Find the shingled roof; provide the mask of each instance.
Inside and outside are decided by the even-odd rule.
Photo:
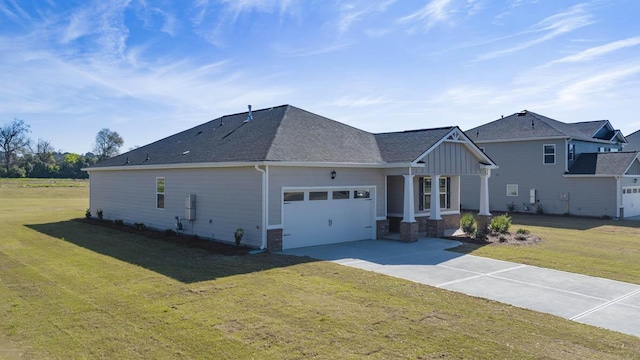
[[[367,164],[380,164],[396,162],[413,162],[455,127],[428,129],[395,133],[373,134],[289,105],[285,105],[266,109],[252,111],[252,121],[247,121],[249,112],[224,116],[96,164],[90,168],[203,163],[254,162],[321,162]]]
[[[567,175],[623,175],[626,173],[638,156],[638,152],[602,152],[600,153],[584,153],[580,154],[567,173]]]
[[[640,151],[640,130],[638,130],[633,133],[625,137],[625,138],[628,143],[628,144],[625,148],[625,150],[638,151]]]
[[[608,139],[597,138],[599,132],[605,127],[610,126],[609,120],[602,120],[572,123],[564,123],[530,111],[525,110],[483,125],[465,131],[468,137],[475,142],[521,139],[564,138],[572,138],[578,140],[594,141],[593,140],[608,141],[618,133],[613,129],[611,135]]]

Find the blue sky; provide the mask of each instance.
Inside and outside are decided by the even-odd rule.
[[[49,139],[58,150],[83,153],[91,150],[96,133],[105,127],[120,133],[126,142],[122,150],[148,143],[223,115],[246,111],[248,103],[257,109],[290,104],[371,132],[380,132],[457,125],[465,130],[525,109],[567,122],[607,119],[626,135],[640,128],[640,117],[635,111],[640,99],[640,0],[551,1],[543,0],[343,0],[172,0],[64,0],[0,0],[0,125],[18,117],[31,125],[33,139]]]

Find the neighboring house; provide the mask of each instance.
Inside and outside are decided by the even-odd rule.
[[[637,131],[625,137],[626,140],[628,144],[625,147],[625,151],[640,151],[640,130]]]
[[[126,223],[138,222],[159,230],[182,228],[183,233],[232,242],[235,229],[244,228],[243,244],[272,250],[385,237],[391,231],[399,232],[402,241],[414,241],[420,236],[441,236],[445,228],[457,228],[460,215],[460,178],[469,176],[483,191],[475,194],[475,207],[481,209],[480,215],[488,215],[488,180],[491,170],[498,167],[457,126],[382,134],[372,134],[289,105],[225,116],[99,163],[86,169],[90,175],[90,210],[93,215],[101,208],[106,219],[122,219]]]
[[[623,152],[626,138],[606,120],[572,123],[563,123],[529,111],[523,111],[466,131],[467,136],[499,164],[500,168],[492,173],[490,184],[490,209],[498,211],[516,211],[593,216],[625,217],[640,215],[640,163],[637,152]],[[462,192],[462,208],[475,209],[474,197],[479,189],[474,182],[463,181]]]

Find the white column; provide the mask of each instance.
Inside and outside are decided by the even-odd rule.
[[[415,218],[414,192],[414,188],[413,181],[414,175],[404,175],[404,206],[403,217],[402,222],[406,222],[411,223],[416,221]]]
[[[479,211],[478,215],[489,216],[491,215],[489,211],[489,193],[488,180],[490,176],[490,169],[481,169],[482,173],[480,177],[480,198]]]
[[[430,214],[429,219],[434,220],[441,220],[440,207],[441,207],[440,202],[440,196],[439,185],[440,175],[432,175],[431,178],[431,191],[430,210]]]

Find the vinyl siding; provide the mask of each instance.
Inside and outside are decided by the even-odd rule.
[[[629,168],[626,174],[631,175],[640,175],[640,160],[636,159]]]
[[[564,177],[567,149],[564,140],[544,140],[540,141],[526,141],[506,143],[484,143],[478,145],[484,147],[486,152],[498,165],[499,169],[493,170],[489,180],[490,210],[507,211],[507,205],[513,203],[517,211],[523,211],[526,206],[531,212],[536,208],[530,204],[529,197],[530,189],[536,189],[537,198],[545,213],[560,214],[568,212],[575,215],[594,216],[616,216],[616,183],[614,178],[578,178]],[[462,207],[468,209],[478,209],[479,180],[475,177],[462,177]],[[552,165],[543,164],[543,148],[544,144],[556,144],[556,163]],[[506,196],[506,184],[518,184],[519,195],[515,197]],[[581,150],[576,144],[576,154]],[[565,195],[570,199],[565,201]]]
[[[176,223],[175,217],[185,218],[185,197],[190,194],[196,194],[196,220],[191,223],[183,221],[184,233],[226,241],[234,241],[234,231],[240,226],[246,231],[242,242],[251,246],[259,246],[261,242],[261,229],[262,185],[261,174],[253,168],[239,168],[178,170],[93,171],[90,175],[91,212],[95,215],[98,209],[102,209],[107,220],[122,219],[126,223],[142,222],[148,227],[160,230],[175,229]],[[156,209],[156,193],[155,182],[157,177],[165,177],[165,209]]]
[[[285,167],[269,166],[269,215],[268,224],[271,226],[277,226],[282,224],[282,191],[283,187],[303,187],[376,186],[376,216],[381,217],[385,215],[386,202],[385,195],[385,176],[383,171],[379,169],[337,168],[323,168]],[[337,174],[335,179],[331,179],[331,171],[335,170]]]
[[[463,174],[467,175],[480,173],[479,161],[468,149],[466,145],[461,143],[448,142],[443,142],[421,160],[426,164],[424,168],[418,170],[418,173],[427,174],[439,174],[443,175],[448,174]]]

